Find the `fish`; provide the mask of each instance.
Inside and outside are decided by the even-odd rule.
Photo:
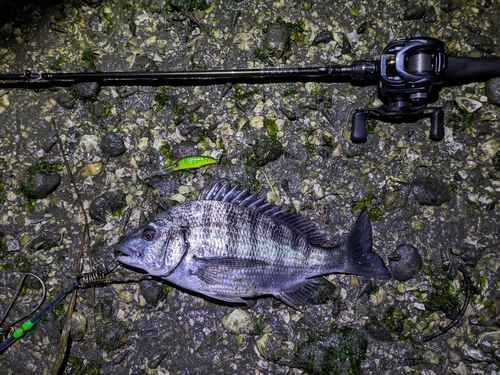
[[[336,273],[358,275],[385,280],[391,279],[391,275],[382,258],[372,250],[372,227],[366,208],[361,211],[346,239],[336,246],[322,246],[326,241],[325,234],[317,230],[313,222],[296,212],[279,208],[248,188],[218,181],[203,190],[198,199],[177,204],[151,218],[147,223],[128,234],[115,248],[121,253],[116,259],[123,264],[160,278],[181,288],[223,303],[248,304],[249,300],[261,296],[273,296],[289,306],[299,311],[318,286],[320,276]]]

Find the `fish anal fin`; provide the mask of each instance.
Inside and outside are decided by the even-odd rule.
[[[319,281],[316,279],[306,279],[306,280],[296,285],[292,291],[283,292],[273,295],[287,305],[298,311],[302,311],[301,308],[307,301],[311,296],[314,291],[319,285]]]

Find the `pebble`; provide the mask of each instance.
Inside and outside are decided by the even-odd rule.
[[[66,91],[62,91],[56,95],[55,100],[58,104],[67,109],[73,109],[75,105],[76,101],[76,98],[68,92]]]
[[[404,13],[403,18],[405,20],[417,20],[421,19],[424,15],[426,11],[426,7],[423,5],[413,5],[413,4],[408,6]]]
[[[78,312],[73,312],[70,323],[70,333],[72,340],[76,341],[80,341],[85,335],[87,330],[87,320],[84,315]]]
[[[494,40],[489,37],[485,35],[472,34],[469,38],[468,43],[473,47],[478,50],[482,52],[489,53],[493,53],[495,50],[495,46],[496,44]]]
[[[95,337],[96,342],[97,346],[103,350],[110,352],[119,348],[127,341],[128,337],[128,328],[125,322],[112,321],[107,323],[98,325],[97,330]]]
[[[89,215],[92,219],[103,222],[106,222],[106,213],[109,209],[116,208],[122,208],[126,206],[125,197],[123,193],[116,191],[111,192],[107,192],[93,199],[89,207]]]
[[[419,271],[423,265],[423,261],[421,256],[418,251],[414,246],[408,244],[404,244],[397,247],[393,254],[389,258],[389,263],[388,265],[393,277],[399,281],[406,281],[414,277]]]
[[[37,173],[30,178],[27,184],[26,189],[26,197],[33,199],[42,199],[57,189],[61,181],[61,177],[56,173]]]
[[[141,294],[147,302],[152,304],[157,306],[157,304],[164,293],[164,289],[162,288],[161,284],[154,280],[142,280],[139,284]]]
[[[351,53],[351,48],[352,50],[351,44],[349,40],[345,34],[342,34],[342,41],[341,48],[340,50],[342,54],[347,54]]]
[[[95,82],[83,82],[81,83],[75,84],[73,87],[75,91],[76,96],[80,99],[83,100],[96,100],[98,96],[100,91],[100,87],[99,83]]]
[[[486,83],[485,88],[486,95],[489,103],[499,105],[500,107],[500,77],[499,77],[488,80]]]
[[[102,151],[106,154],[110,156],[118,156],[124,153],[126,149],[124,142],[121,137],[120,137],[115,133],[108,133],[102,138],[100,146]]]
[[[103,164],[100,162],[95,162],[97,163],[92,163],[87,165],[82,169],[81,174],[84,178],[91,177],[89,176],[94,176],[100,173],[102,169]]]
[[[250,314],[243,310],[239,309],[235,309],[230,313],[224,316],[222,320],[223,326],[230,332],[235,334],[248,333],[252,332],[255,328],[255,324]]]
[[[272,56],[276,58],[280,58],[288,46],[290,40],[291,34],[291,30],[285,23],[281,22],[276,22],[268,25],[264,40],[264,47],[267,52]]]
[[[326,44],[333,40],[333,33],[327,30],[323,30],[317,34],[312,43],[312,45],[314,45],[315,46],[323,43]]]
[[[431,206],[439,206],[451,199],[451,196],[447,185],[441,181],[433,177],[427,176],[429,177],[419,177],[414,179],[411,184],[411,190],[417,201],[420,205]]]

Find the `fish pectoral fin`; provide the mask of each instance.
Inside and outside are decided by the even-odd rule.
[[[196,266],[193,275],[197,277],[204,282],[211,285],[220,284],[225,284],[227,279],[240,280],[245,278],[245,273],[252,269],[258,269],[263,270],[268,264],[267,262],[253,259],[238,258],[232,257],[221,258],[215,257],[193,257]]]
[[[302,311],[300,307],[304,305],[310,297],[319,284],[319,281],[316,279],[307,279],[301,283],[297,284],[292,291],[278,293],[273,296],[289,306],[298,311]]]

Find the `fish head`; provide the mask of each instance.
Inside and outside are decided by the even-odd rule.
[[[187,250],[189,245],[186,239],[187,231],[187,227],[172,216],[166,212],[158,215],[146,224],[146,225],[134,230],[117,245],[116,249],[123,254],[116,258],[123,264],[146,271],[149,275],[164,277],[171,273],[183,258]]]

